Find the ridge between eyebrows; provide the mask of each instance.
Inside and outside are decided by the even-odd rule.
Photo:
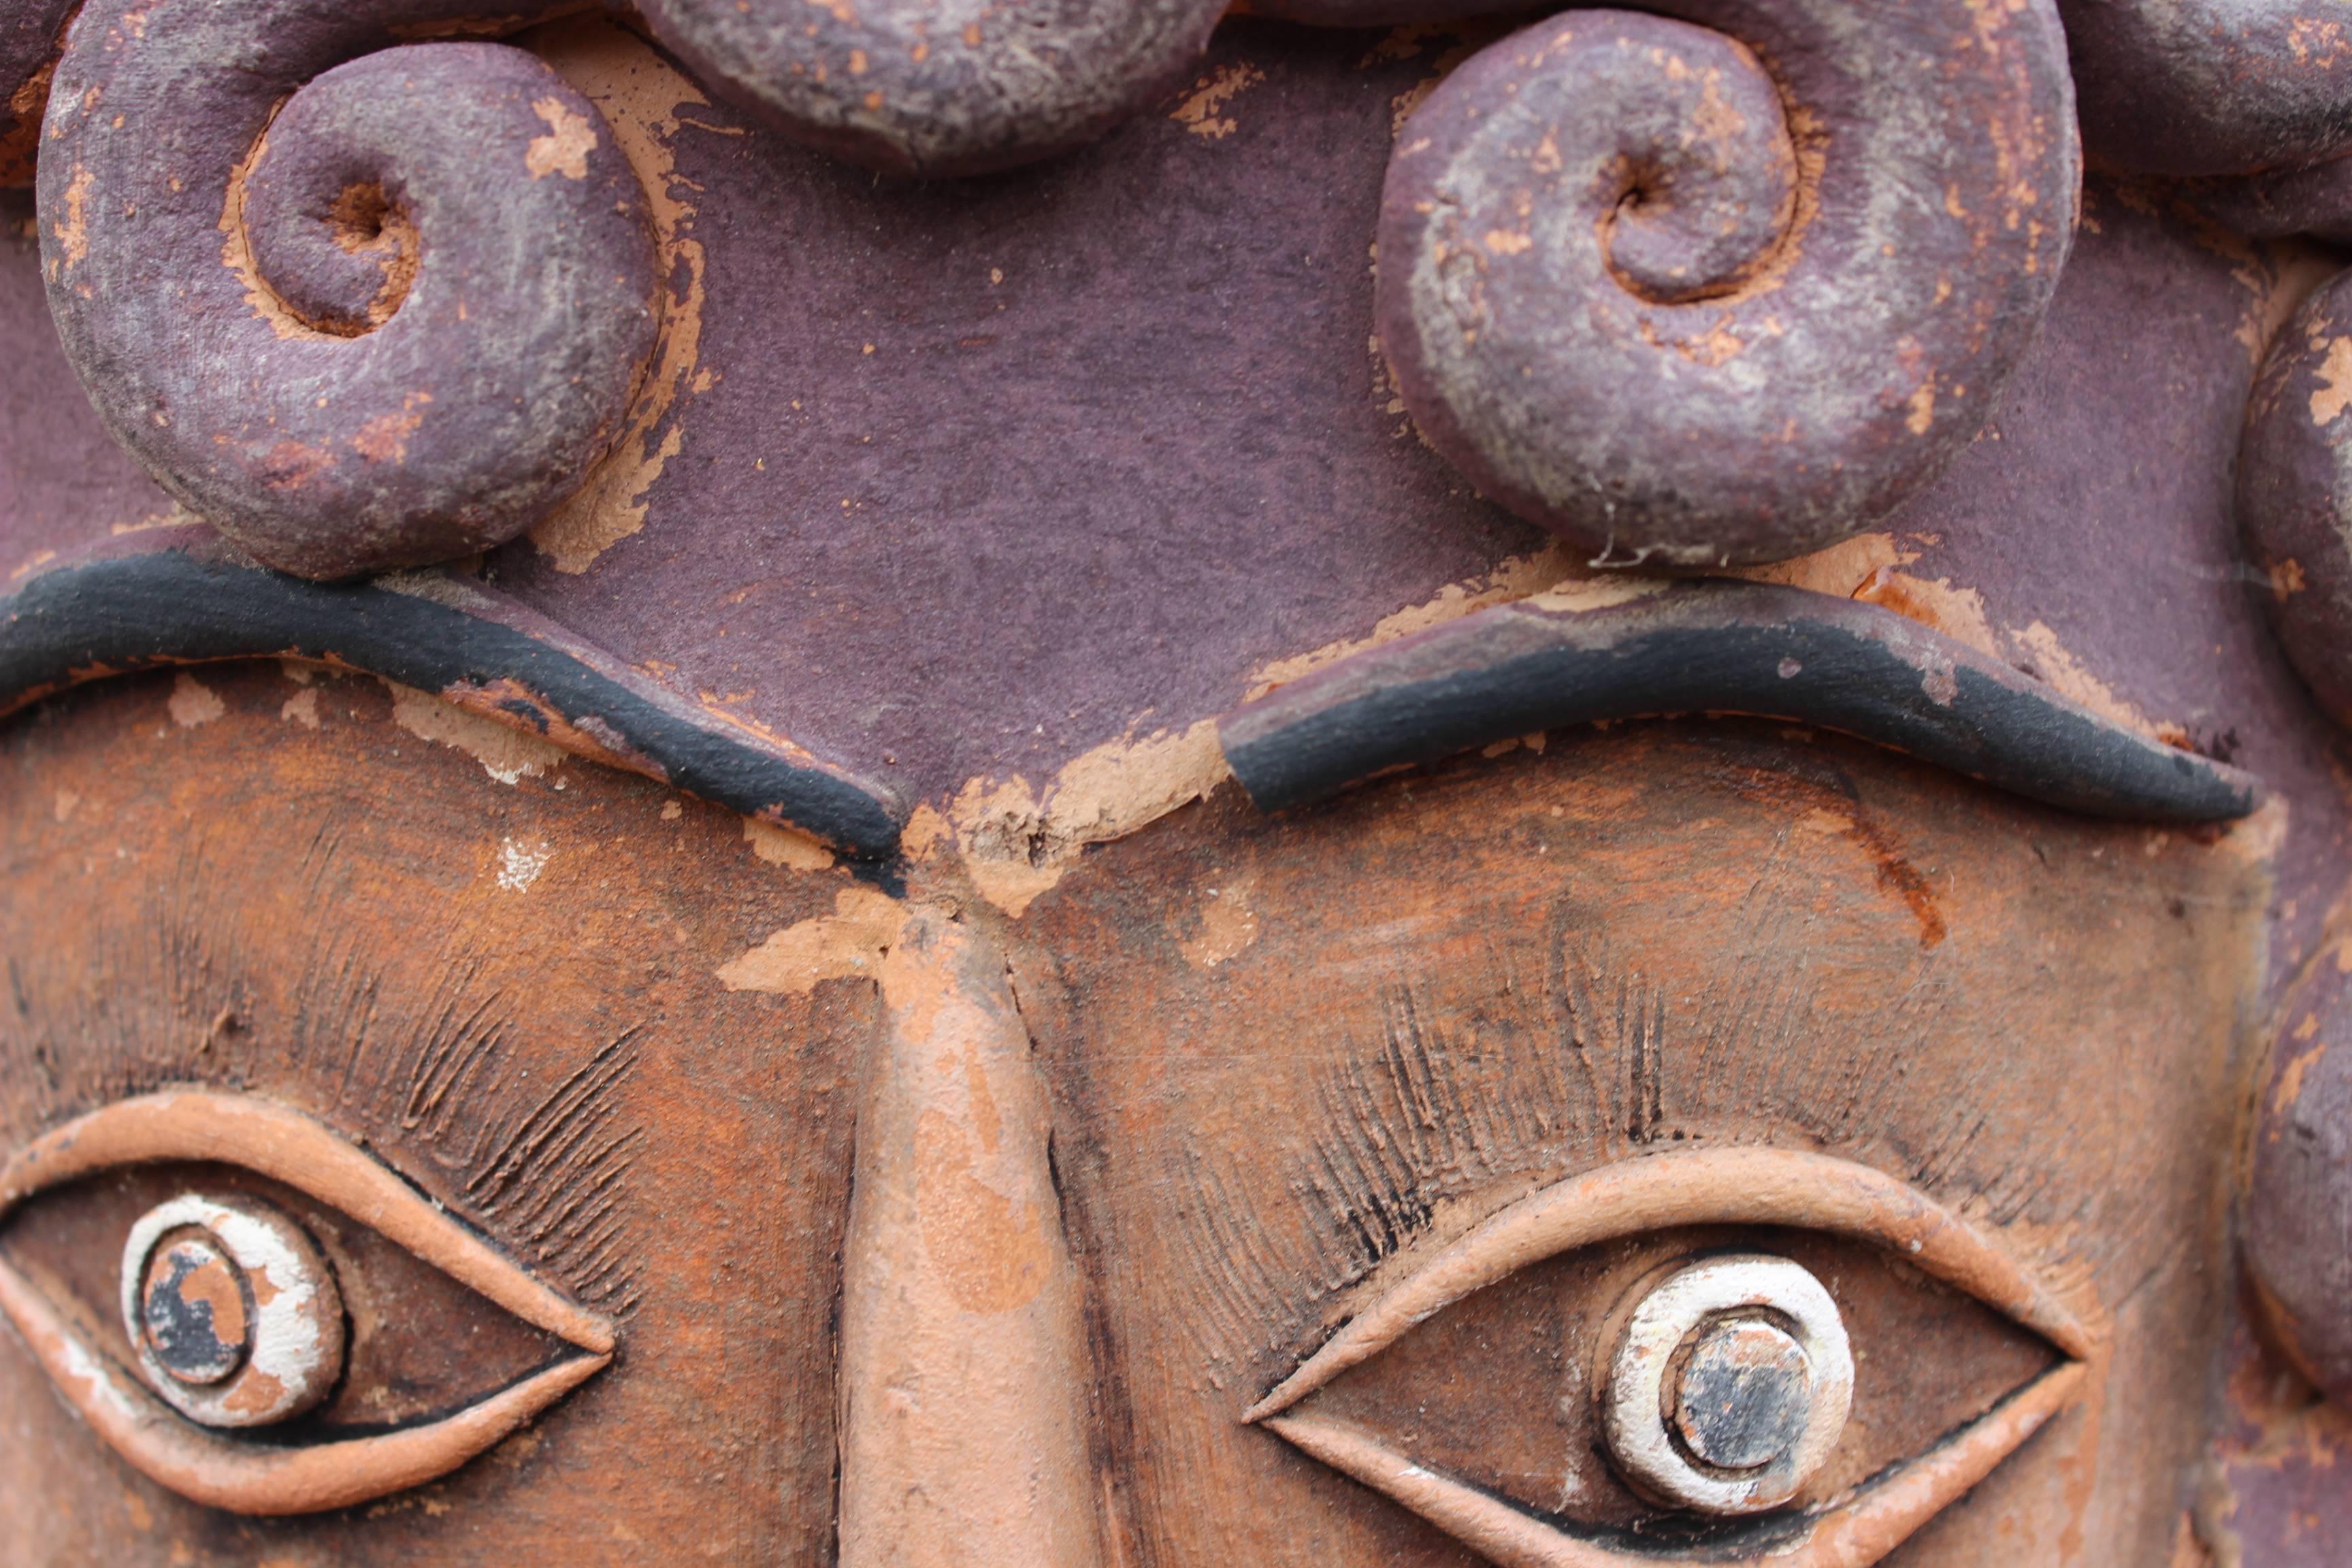
[[[1269,811],[1314,803],[1387,768],[1421,763],[1530,732],[1596,721],[1703,712],[1789,720],[1846,733],[2046,805],[2100,817],[2168,823],[2215,822],[2244,817],[2259,804],[2262,788],[2251,773],[2145,737],[1955,639],[1874,605],[1790,587],[1746,583],[1688,582],[1654,587],[1628,582],[1622,602],[1583,610],[1548,595],[1487,609],[1352,657],[1236,710],[1219,723],[1223,754],[1254,802]]]

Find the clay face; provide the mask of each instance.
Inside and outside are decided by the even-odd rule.
[[[40,1564],[781,1562],[858,1568],[1858,1567],[2300,1568],[2351,1531],[2352,1194],[2352,746],[2334,725],[2352,581],[2352,341],[2336,336],[2352,199],[2347,58],[2287,0],[1662,0],[1647,11],[1485,15],[1477,0],[675,0],[485,14],[473,0],[0,0],[0,177],[37,187],[0,212],[0,1559]]]
[[[57,1560],[131,1561],[175,1542],[206,1562],[276,1542],[358,1563],[565,1539],[591,1560],[635,1561],[641,1546],[571,1534],[584,1513],[748,1560],[947,1550],[911,1491],[940,1495],[1050,1562],[1463,1563],[1493,1502],[1555,1555],[1791,1537],[1789,1518],[1675,1510],[1608,1456],[1603,1406],[1626,1310],[1690,1258],[1765,1254],[1821,1281],[1853,1353],[1851,1410],[1797,1495],[1883,1530],[1887,1475],[1915,1477],[1906,1562],[1978,1562],[1988,1540],[2168,1542],[2178,1518],[2128,1479],[2188,1462],[2203,1376],[2168,1348],[2213,1332],[2219,1266],[2164,1269],[2180,1247],[2216,1260],[2233,1034],[2260,877],[2230,844],[2062,816],[1822,735],[1734,726],[1584,733],[1366,790],[1312,817],[1265,818],[1227,790],[1079,863],[1014,925],[930,858],[909,875],[963,908],[945,922],[818,851],[644,782],[562,758],[373,679],[258,664],[114,684],[13,732],[7,1095],[16,1135],[181,1086],[289,1110],[336,1131],[614,1336],[612,1362],[517,1312],[394,1216],[379,1229],[236,1154],[107,1168],[26,1197],[0,1228],[0,1258],[99,1349],[132,1363],[117,1302],[124,1235],[184,1189],[273,1205],[314,1236],[350,1302],[349,1373],[273,1444],[330,1444],[447,1417],[544,1368],[593,1365],[518,1439],[376,1507],[255,1521],[193,1503],[139,1474],[10,1357],[5,1396],[38,1427],[0,1479],[10,1531]],[[1434,1310],[1335,1372],[1330,1334],[1419,1289]],[[1437,1498],[1382,1479],[1402,1464],[1452,1481]],[[2135,1089],[2085,1099],[2085,1074]],[[1972,1474],[1943,1474],[1958,1434]]]

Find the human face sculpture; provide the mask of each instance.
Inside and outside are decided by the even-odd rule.
[[[2330,1300],[2343,796],[2326,679],[2326,538],[2258,523],[2327,481],[2329,186],[2228,177],[2336,150],[2228,102],[2140,132],[2097,84],[2147,42],[2116,19],[1907,3],[1858,26],[1829,5],[1710,4],[1517,21],[1292,7],[1271,21],[1144,4],[1062,18],[1046,79],[987,15],[938,36],[888,10],[649,5],[642,17],[482,18],[453,3],[329,16],[260,0],[182,14],[92,0],[75,17],[24,7],[50,98],[0,304],[11,342],[0,669],[9,697],[0,903],[0,1539],[25,1563],[759,1562],[909,1564],[2176,1563],[2314,1561],[2295,1532],[2351,1505],[2326,1474],[2343,1363]],[[1932,90],[1887,72],[1927,49]]]

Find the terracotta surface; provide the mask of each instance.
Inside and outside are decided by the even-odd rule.
[[[998,7],[936,38],[891,7],[699,4],[484,18],[465,0],[142,8],[95,0],[69,48],[38,197],[6,195],[0,247],[0,1154],[21,1162],[181,1095],[180,1141],[84,1144],[91,1166],[0,1202],[0,1542],[30,1563],[761,1561],[860,1565],[1589,1564],[1622,1551],[1811,1563],[2307,1568],[2342,1557],[2352,1192],[2339,1040],[2352,852],[2325,595],[2352,574],[2331,468],[2329,303],[2352,236],[2352,81],[2303,5],[1849,6],[1692,0],[1669,19],[1572,11],[1528,36],[1444,0],[1226,16],[1151,4]],[[1496,201],[1437,258],[1556,324],[1547,289],[1695,327],[1638,403],[1606,367],[1550,360],[1534,426],[1573,405],[1616,418],[1653,526],[1707,472],[1732,479],[1686,509],[1760,586],[1612,573],[1508,511],[1401,342],[1417,175],[1441,118],[1569,125],[1596,89],[1526,46],[1540,36],[1621,82],[1567,238],[1517,227],[1517,168],[1454,170]],[[1854,1415],[1801,1509],[1757,1521],[1668,1513],[1622,1479],[1597,1436],[1595,1358],[1656,1267],[1716,1248],[1785,1253],[1822,1277],[1857,1349]],[[160,1203],[214,1186],[294,1216],[338,1271],[352,1339],[336,1390],[262,1440],[194,1426],[155,1402],[118,1308],[122,1235]],[[1760,1163],[1621,1235],[1554,1223],[1568,1196],[1719,1155]],[[0,4],[1,181],[17,178],[61,12]],[[431,191],[471,201],[496,310],[431,312],[455,262],[417,218]],[[1864,437],[1802,451],[1759,500],[1760,407],[1808,425],[1856,385]],[[328,495],[268,455],[289,429],[383,483]],[[495,76],[522,119],[384,111]],[[196,513],[284,563],[328,575],[400,559],[426,571],[327,587],[268,573]],[[2286,475],[2305,526],[2273,550],[2247,500]],[[301,1129],[320,1159],[213,1135],[246,1122]],[[1886,52],[1941,63],[1930,82],[1863,69]],[[321,555],[258,543],[298,513]]]
[[[1367,1289],[1539,1184],[1645,1148],[1783,1145],[1856,1158],[1954,1205],[2090,1328],[2086,1392],[1973,1494],[1930,1522],[1901,1560],[1959,1562],[2005,1532],[2121,1563],[2175,1531],[2184,1503],[2133,1482],[2191,1460],[2205,1379],[2167,1348],[2218,1331],[2235,1037],[2262,900],[2258,828],[2196,839],[2025,807],[1843,742],[1726,726],[1570,737],[1364,794],[1309,820],[1263,819],[1231,792],[1086,859],[1014,925],[965,891],[955,862],[916,862],[906,905],[838,870],[772,864],[739,819],[580,763],[499,752],[496,727],[419,735],[415,701],[373,680],[257,666],[114,683],[11,733],[11,822],[17,910],[7,1099],[20,1118],[193,1075],[268,1095],[357,1137],[563,1291],[621,1318],[618,1359],[509,1446],[390,1508],[270,1525],[229,1523],[132,1476],[13,1363],[12,1527],[50,1553],[241,1552],[270,1540],[360,1561],[562,1536],[583,1561],[656,1561],[684,1541],[729,1555],[803,1560],[831,1538],[834,1446],[1003,1494],[1030,1485],[963,1444],[861,1443],[863,1367],[925,1342],[834,1327],[836,1292],[914,1267],[886,1296],[1013,1327],[1075,1266],[1089,1329],[1035,1317],[1024,1349],[926,1363],[917,1409],[959,1414],[1008,1364],[1045,1421],[1079,1424],[1070,1487],[1107,1544],[1032,1545],[991,1560],[1462,1562],[1448,1538],[1241,1419]],[[856,1112],[865,1042],[959,1038],[930,1018],[1011,964],[990,1029],[1015,1031],[1003,1067],[950,1068],[912,1126],[915,1170],[981,1184],[971,1201],[888,1207],[892,1110]],[[1051,1106],[1052,1183],[1018,1163],[954,1174],[946,1152],[1019,1138]],[[1990,1308],[1933,1307],[1956,1336],[1954,1386],[2021,1331]],[[2042,1108],[2086,1070],[2139,1086],[2057,1122]],[[864,1160],[878,1195],[845,1203],[849,1122],[878,1116]],[[962,971],[920,956],[941,942],[997,948]],[[2091,911],[2120,939],[2081,954],[2067,936]],[[558,1525],[590,1507],[638,1542]],[[1513,1464],[1559,1462],[1541,1421]],[[2198,1266],[2146,1276],[2186,1237]],[[853,1426],[835,1437],[836,1355]],[[626,1473],[628,1508],[590,1502]]]
[[[618,1358],[517,1440],[448,1479],[369,1508],[282,1523],[246,1521],[186,1503],[132,1472],[65,1408],[26,1357],[1,1359],[0,1533],[33,1562],[248,1561],[294,1552],[347,1563],[513,1559],[528,1542],[574,1541],[583,1560],[670,1561],[675,1542],[720,1560],[810,1560],[834,1532],[833,1336],[857,1057],[877,1005],[861,986],[799,997],[726,991],[712,973],[773,926],[829,909],[848,876],[773,865],[735,816],[621,774],[506,749],[510,732],[482,721],[436,726],[435,700],[362,679],[266,664],[104,689],[79,717],[37,720],[10,734],[11,879],[5,944],[15,987],[0,1067],[12,1150],[68,1111],[190,1079],[258,1095],[316,1118],[424,1192],[553,1289],[622,1323]],[[495,1340],[511,1315],[476,1294],[437,1342],[410,1347],[455,1403],[494,1394],[512,1362],[467,1363],[475,1322]],[[627,1481],[633,1501],[583,1541],[578,1526]]]
[[[2227,1275],[2217,1184],[2230,1163],[2233,1031],[2252,997],[2225,952],[2251,938],[2261,880],[2235,849],[2002,805],[1928,776],[1768,730],[1560,740],[1371,791],[1308,819],[1271,823],[1213,805],[1097,853],[1025,917],[1045,946],[1015,956],[1015,983],[1075,1127],[1066,1171],[1083,1255],[1102,1258],[1106,1329],[1139,1458],[1129,1505],[1154,1561],[1468,1562],[1441,1536],[1395,1512],[1350,1506],[1325,1471],[1232,1419],[1412,1260],[1544,1183],[1648,1149],[1766,1144],[1839,1153],[1910,1181],[1983,1226],[2092,1325],[2091,1383],[2076,1407],[1906,1548],[1901,1563],[2017,1561],[2145,1563],[2168,1552],[2189,1500],[2102,1478],[2176,1473],[2196,1462],[2207,1375],[2159,1348],[2218,1331]],[[1461,1396],[1549,1405],[1550,1392],[1510,1382]],[[1184,1505],[1204,1470],[1231,1504],[1207,1518]],[[2116,937],[2084,950],[2069,933],[2088,920]],[[2089,1077],[2128,1090],[2085,1099],[2071,1088]],[[1314,1531],[1271,1534],[1265,1521],[1304,1517]]]

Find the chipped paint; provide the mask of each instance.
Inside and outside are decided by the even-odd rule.
[[[917,1184],[925,1256],[936,1267],[956,1305],[964,1311],[991,1315],[1016,1310],[1034,1302],[1049,1283],[1055,1260],[1041,1204],[1006,1197],[985,1179],[979,1167],[986,1153],[965,1123],[929,1109],[920,1115],[916,1139]],[[973,1110],[987,1108],[985,1083],[974,1085]]]
[[[1168,117],[1185,127],[1190,133],[1212,140],[1221,140],[1233,134],[1239,127],[1233,117],[1220,117],[1219,112],[1249,88],[1266,79],[1264,71],[1245,63],[1238,62],[1221,65],[1209,75],[1196,80],[1193,90]]]
[[[778,994],[806,995],[822,981],[842,978],[877,978],[881,960],[896,941],[907,913],[899,902],[870,889],[846,887],[836,895],[834,911],[772,932],[766,940],[714,972],[727,990]]]
[[[1580,563],[1569,546],[1561,543],[1535,553],[1507,558],[1487,574],[1446,585],[1432,599],[1382,617],[1368,634],[1259,666],[1249,677],[1244,701],[1254,701],[1313,672],[1355,655],[1496,605],[1532,600],[1546,608],[1585,610],[1605,608],[1663,590],[1667,580],[1614,572],[1598,572]],[[1864,599],[1875,574],[1917,561],[1917,552],[1903,550],[1891,533],[1869,532],[1789,561],[1727,571],[1725,575]],[[1887,606],[1998,656],[1990,630],[1983,622],[1981,601],[1973,592],[1900,577],[1911,598]]]
[[[1909,413],[1905,426],[1916,436],[1926,437],[1933,427],[1937,397],[1934,379],[1931,375],[1917,387],[1908,403]]]
[[[2183,727],[2160,723],[2091,674],[2063,644],[2055,631],[2039,619],[2022,630],[1994,626],[1980,592],[1944,578],[1926,579],[1900,570],[1920,559],[1917,551],[1904,549],[1893,535],[1869,532],[1809,556],[1728,574],[1747,580],[1780,584],[1876,604],[2006,663],[2032,662],[2034,674],[2063,695],[2109,720],[2155,738],[2174,741],[2187,738]]]
[[[394,721],[419,738],[467,752],[478,761],[493,780],[514,786],[525,776],[538,776],[560,767],[568,753],[549,742],[461,709],[432,694],[385,679],[382,682],[393,698]]]
[[[532,110],[550,127],[549,133],[533,139],[526,147],[526,168],[535,181],[554,173],[576,182],[587,178],[587,156],[600,143],[586,118],[556,98],[551,97],[533,101]]]
[[[218,720],[227,711],[223,700],[191,673],[184,670],[176,675],[172,692],[167,701],[167,710],[174,724],[183,729],[194,729]]]
[[[1560,588],[1571,578],[1591,579],[1564,543],[1530,554],[1507,558],[1487,573],[1444,586],[1434,597],[1382,617],[1363,636],[1334,642],[1304,654],[1279,658],[1260,666],[1248,676],[1244,701],[1255,701],[1279,688],[1354,655],[1496,605],[1512,603]]]
[[[217,227],[223,236],[221,264],[236,277],[252,316],[267,323],[278,338],[286,341],[325,341],[330,337],[296,315],[262,278],[253,253],[245,211],[249,176],[268,150],[267,133],[257,138],[246,157],[231,172]]]
[[[761,861],[794,869],[814,871],[828,869],[835,863],[834,855],[819,842],[806,834],[750,816],[743,818],[743,837]]]
[[[344,1344],[341,1301],[331,1275],[291,1222],[274,1212],[187,1193],[150,1210],[130,1227],[118,1276],[121,1317],[151,1389],[173,1407],[209,1426],[257,1426],[284,1419],[316,1403],[341,1373]],[[202,1232],[244,1277],[254,1315],[242,1340],[246,1354],[232,1376],[207,1385],[173,1376],[142,1331],[142,1292],[148,1261],[165,1237],[192,1228]]]
[[[543,873],[552,856],[552,848],[543,840],[523,840],[509,837],[501,840],[495,882],[501,890],[514,892],[527,891]]]
[[[305,686],[280,707],[279,716],[282,721],[295,722],[314,731],[321,727],[318,707],[319,691],[314,688]]]
[[[2324,358],[2313,373],[2321,384],[2309,395],[2309,406],[2312,422],[2322,428],[2333,423],[2352,402],[2352,337],[2337,337],[2329,342]]]
[[[2168,727],[2158,725],[2136,705],[2124,699],[2091,672],[2062,644],[2055,630],[2038,619],[2022,630],[2010,633],[2016,645],[2034,659],[2038,678],[2071,700],[2113,721],[2147,735],[2167,738]],[[2184,733],[2173,725],[2168,733]]]
[[[1605,578],[1572,579],[1528,598],[1526,603],[1536,608],[1582,613],[1612,607],[1659,595],[1673,585],[1667,579],[1618,575]]]
[[[1878,571],[1909,564],[1919,559],[1916,551],[1906,551],[1893,534],[1881,531],[1864,532],[1822,550],[1780,562],[1727,570],[1721,574],[1748,581],[1774,584],[1846,597],[1858,596],[1861,590]]]
[[[414,395],[402,412],[384,415],[363,424],[349,441],[353,449],[368,461],[397,463],[406,460],[409,438],[423,424],[423,415],[414,412],[413,403],[431,401],[429,395]],[[376,308],[371,307],[372,318]]]
[[[2340,252],[2308,241],[2284,239],[2259,247],[2193,214],[2186,214],[2199,244],[2232,262],[2232,279],[2248,293],[2244,311],[2232,335],[2247,350],[2250,363],[2258,365],[2307,297],[2341,272]]]
[[[1210,719],[1177,733],[1162,732],[1104,743],[1071,761],[1040,791],[1020,776],[1003,781],[975,778],[950,803],[943,824],[935,815],[909,827],[903,841],[917,855],[944,837],[959,847],[974,887],[993,905],[1017,920],[1035,899],[1055,885],[1088,846],[1122,837],[1209,794],[1231,775],[1217,740],[1215,721]]]
[[[1906,574],[1889,566],[1877,569],[1851,596],[1864,602],[1876,604],[1954,638],[1994,658],[2004,658],[2000,642],[1991,626],[1982,596],[1975,588],[1955,587],[1948,577],[1930,580]]]
[[[1178,944],[1188,963],[1200,970],[1213,970],[1247,950],[1259,936],[1259,919],[1252,902],[1254,885],[1247,877],[1222,880],[1218,886],[1202,889],[1197,931]]]
[[[642,39],[604,20],[586,18],[551,25],[530,38],[540,57],[601,111],[614,141],[645,187],[657,247],[662,318],[653,361],[641,384],[627,428],[573,495],[528,531],[533,546],[562,573],[584,574],[603,552],[646,526],[650,491],[682,444],[682,432],[671,417],[681,396],[695,390],[705,295],[705,248],[691,232],[697,210],[685,196],[693,186],[677,174],[672,140],[681,127],[698,123],[681,117],[682,110],[709,107],[709,100]]]
[[[1378,59],[1409,59],[1420,55],[1423,42],[1433,36],[1449,37],[1457,40],[1432,61],[1432,73],[1391,100],[1391,140],[1397,139],[1414,110],[1459,67],[1507,30],[1509,23],[1499,18],[1486,17],[1444,23],[1410,24],[1391,29],[1359,64],[1359,68],[1368,68]]]
[[[65,215],[52,224],[52,233],[66,268],[70,269],[86,259],[89,249],[87,199],[95,174],[89,168],[78,167],[65,192]]]
[[[2292,1110],[2301,1095],[2305,1078],[2311,1068],[2326,1052],[2327,1047],[2325,1042],[2309,1047],[2290,1058],[2281,1068],[2272,1092],[2272,1116],[2283,1120]],[[2282,1136],[2282,1128],[2273,1124],[2268,1135],[2274,1140]]]

